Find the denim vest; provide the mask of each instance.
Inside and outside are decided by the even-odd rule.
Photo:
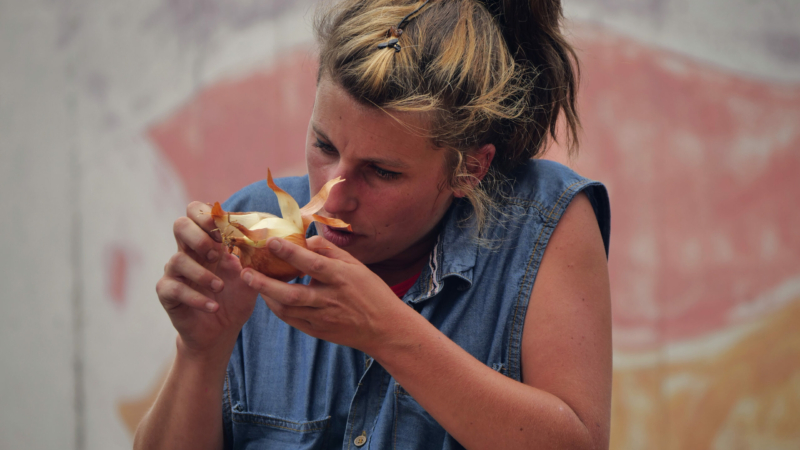
[[[254,313],[243,328],[230,359],[224,389],[223,410],[225,449],[463,449],[383,368],[363,352],[310,337],[279,320],[261,301],[257,301]],[[583,178],[561,164],[543,160],[533,160],[519,170],[501,207],[501,221],[487,232],[488,244],[479,245],[462,219],[470,206],[464,201],[455,201],[445,217],[442,229],[425,270],[402,299],[456,343],[491,368],[515,380],[521,380],[520,361],[523,324],[533,284],[549,238],[568,204],[578,192],[584,191],[592,203],[608,253],[610,217],[607,193],[602,184]],[[276,198],[263,181],[244,188],[225,202],[226,211],[264,211],[280,214]],[[308,177],[278,179],[277,184],[304,205],[309,199]]]

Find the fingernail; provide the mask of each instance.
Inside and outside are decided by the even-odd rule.
[[[222,290],[223,285],[222,281],[218,279],[214,279],[211,283],[211,287],[213,291],[218,292]]]
[[[250,272],[246,272],[243,277],[243,280],[249,285],[251,285],[253,278],[252,274]]]
[[[207,302],[205,306],[208,311],[213,312],[214,312],[217,306],[216,303],[212,302]]]
[[[274,239],[270,241],[269,245],[269,249],[274,252],[278,251],[282,248],[282,244],[279,239]]]
[[[212,262],[216,261],[218,259],[219,255],[219,254],[216,250],[212,250],[208,252],[207,257],[207,261]]]

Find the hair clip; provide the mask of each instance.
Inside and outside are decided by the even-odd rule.
[[[410,17],[420,11],[430,0],[425,0],[422,5],[418,6],[415,10],[408,14],[395,26],[390,27],[385,34],[386,37],[391,37],[390,41],[379,43],[376,47],[380,49],[389,48],[394,48],[395,52],[396,53],[401,51],[401,47],[398,42],[399,42],[398,38],[403,34],[403,27],[408,24]]]
[[[386,42],[380,43],[376,46],[380,49],[387,48],[389,47],[394,48],[395,52],[399,52],[401,51],[401,47],[398,42],[398,38],[393,38]]]

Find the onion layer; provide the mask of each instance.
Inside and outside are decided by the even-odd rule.
[[[302,275],[300,271],[272,254],[266,247],[266,240],[271,237],[280,237],[303,247],[307,248],[305,237],[306,231],[311,222],[318,221],[334,228],[346,229],[352,231],[350,225],[338,219],[326,218],[316,214],[323,206],[328,197],[332,187],[344,180],[338,177],[327,182],[302,210],[293,198],[274,183],[270,171],[268,170],[267,184],[277,196],[282,217],[262,212],[225,212],[218,201],[213,205],[211,213],[216,225],[222,236],[224,244],[228,246],[229,251],[240,257],[242,267],[249,267],[270,277],[284,281],[288,281]]]

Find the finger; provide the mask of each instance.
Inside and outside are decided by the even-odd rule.
[[[346,251],[336,246],[321,236],[313,236],[306,241],[308,249],[316,253],[326,257],[350,263],[359,263],[359,261]]]
[[[212,205],[194,201],[187,206],[186,216],[196,223],[205,231],[217,242],[222,242],[221,234],[216,225],[211,214]]]
[[[223,281],[227,279],[236,279],[240,278],[242,269],[240,258],[223,250],[219,263],[213,271],[213,273],[220,277]]]
[[[311,321],[307,319],[314,310],[308,307],[290,306],[282,303],[270,297],[261,295],[268,308],[279,318],[288,324],[303,331],[304,331],[309,327],[311,327]]]
[[[337,279],[337,265],[338,261],[331,259],[290,242],[281,238],[270,238],[267,243],[269,250],[275,255],[288,263],[302,272],[323,283],[334,283]]]
[[[285,306],[290,307],[318,308],[324,305],[316,297],[313,289],[307,286],[300,284],[291,284],[270,278],[258,272],[251,269],[246,269],[242,271],[242,279],[252,288],[262,294],[263,297],[268,297]]]
[[[216,293],[222,291],[224,284],[221,279],[205,267],[183,252],[178,252],[171,257],[165,269],[165,275],[174,278],[184,278],[194,283],[198,286]]]
[[[197,256],[201,263],[213,263],[219,260],[219,258],[224,250],[222,246],[210,237],[208,233],[189,217],[181,217],[174,222],[173,231],[179,250],[189,253],[193,256]]]
[[[164,276],[156,283],[156,292],[163,306],[168,312],[177,308],[183,305],[199,310],[207,312],[215,312],[218,308],[218,304],[211,299],[191,288],[184,283],[174,278]]]

